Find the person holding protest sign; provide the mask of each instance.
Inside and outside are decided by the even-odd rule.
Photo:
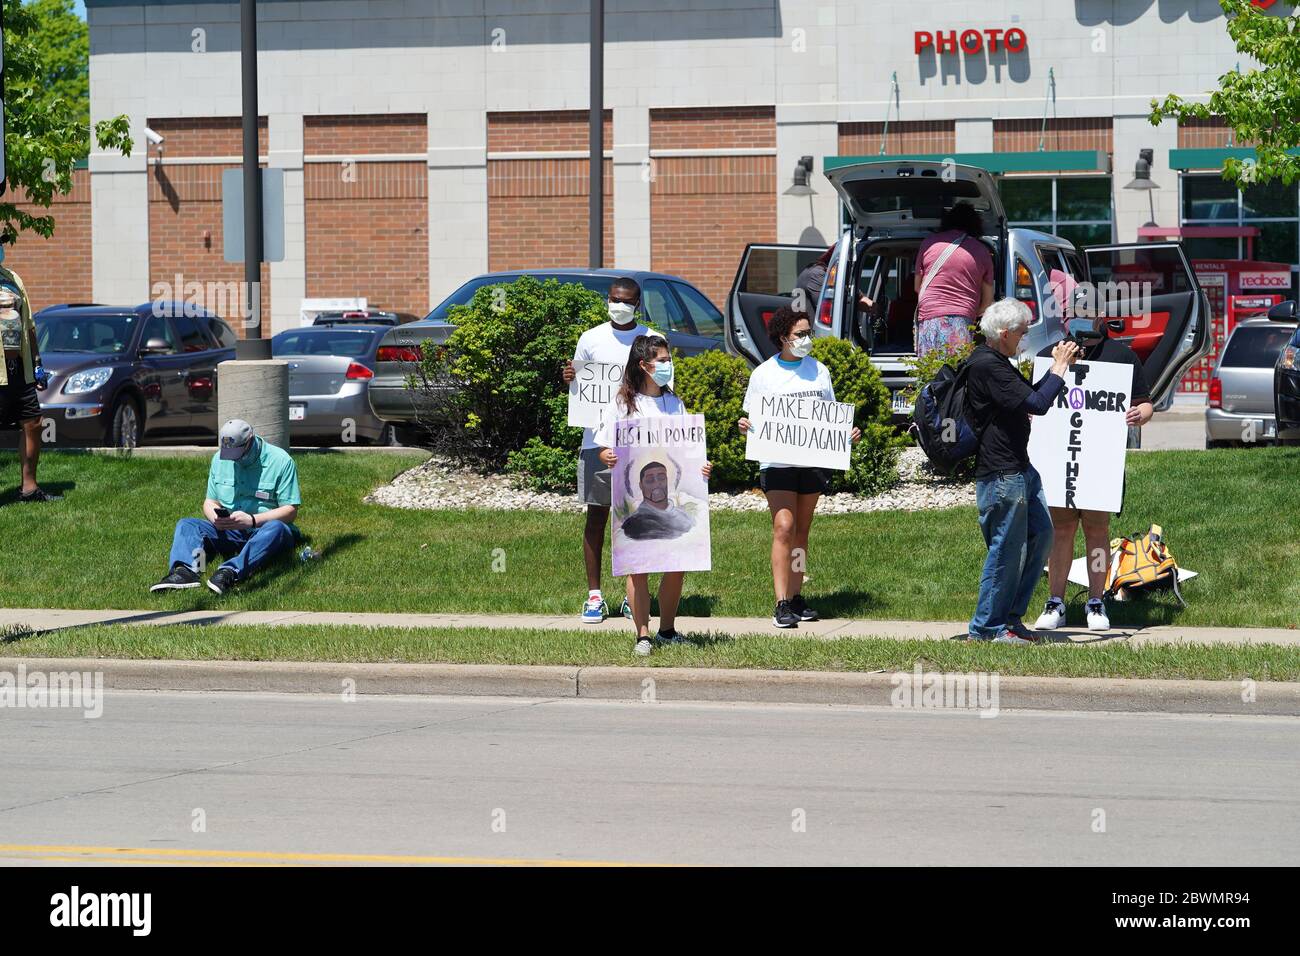
[[[1032,386],[1013,363],[1033,317],[1025,303],[1005,298],[987,307],[979,323],[986,342],[975,348],[969,360],[966,399],[971,422],[982,429],[976,455],[976,484],[979,522],[988,550],[981,577],[977,608],[968,628],[968,639],[1025,645],[1043,640],[1022,623],[1053,539],[1053,526],[1039,474],[1028,459],[1031,416],[1046,414],[1064,384],[1064,375],[1079,353],[1076,343],[1060,340],[1051,352],[1052,364],[1047,374]]]
[[[760,461],[760,485],[767,498],[773,524],[773,538],[770,558],[776,602],[772,624],[782,628],[796,627],[800,621],[817,621],[818,613],[806,604],[801,592],[806,564],[810,526],[820,495],[829,489],[829,474],[823,469]],[[811,324],[805,314],[783,306],[774,313],[768,325],[768,336],[781,351],[752,370],[742,408],[752,415],[764,394],[805,395],[835,402],[830,374],[824,365],[811,356]],[[737,420],[742,434],[752,428],[749,417]],[[850,441],[857,442],[862,433],[854,426]]]
[[[991,254],[982,241],[983,226],[980,215],[969,202],[959,202],[943,213],[939,230],[922,242],[915,261],[914,286],[918,296],[915,341],[917,358],[937,349],[956,350],[972,343],[970,327],[993,301],[994,287],[994,267]]]
[[[1104,601],[1105,584],[1110,563],[1110,513],[1103,511],[1049,507],[1054,529],[1054,540],[1048,564],[1049,598],[1035,625],[1037,630],[1054,630],[1064,625],[1066,618],[1065,592],[1078,528],[1082,525],[1087,558],[1086,562],[1089,585],[1089,598],[1084,606],[1088,630],[1109,630],[1110,624]],[[1069,337],[1077,341],[1082,348],[1079,361],[1129,365],[1132,369],[1132,382],[1125,422],[1130,428],[1143,426],[1153,418],[1154,410],[1142,362],[1129,345],[1110,337],[1108,322],[1104,317],[1080,318],[1069,319],[1066,327]],[[1040,357],[1050,354],[1051,346],[1039,352]]]
[[[620,452],[614,447],[616,423],[631,418],[650,418],[688,414],[684,404],[671,390],[673,370],[667,342],[661,335],[639,335],[631,345],[620,387],[594,436],[602,464],[613,470]],[[624,530],[633,538],[673,538],[689,529],[690,516],[668,503],[667,465],[656,461],[643,466],[638,477],[643,502],[624,524]],[[653,646],[649,634],[650,598],[647,574],[628,574],[626,581],[627,601],[637,633],[634,651],[639,656],[649,656]],[[674,626],[683,586],[685,571],[663,572],[658,593],[660,619],[655,641],[659,643],[685,643]],[[706,480],[711,473],[711,463],[705,462],[701,470]]]
[[[601,448],[594,442],[594,428],[585,427],[578,465],[578,497],[587,506],[583,540],[583,553],[589,593],[581,614],[584,623],[601,624],[609,614],[601,589],[601,568],[604,542],[610,511],[610,470],[600,459]],[[640,286],[631,278],[619,277],[612,283],[607,301],[610,321],[587,330],[579,337],[573,361],[592,361],[622,367],[627,361],[630,348],[636,339],[654,331],[636,321],[641,294]],[[574,380],[575,370],[571,360],[561,371],[566,386]]]

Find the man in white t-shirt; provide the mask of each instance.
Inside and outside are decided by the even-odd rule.
[[[594,442],[593,429],[585,427],[578,465],[578,497],[587,506],[583,542],[583,553],[589,591],[582,613],[584,623],[601,623],[609,614],[600,586],[603,545],[609,518],[611,469],[599,460],[601,448]],[[632,343],[639,335],[658,334],[635,320],[642,294],[639,285],[630,278],[620,277],[611,284],[608,300],[610,322],[586,330],[578,340],[573,360],[593,361],[622,367],[626,363]],[[574,379],[574,370],[571,362],[566,364],[561,376],[566,384]]]

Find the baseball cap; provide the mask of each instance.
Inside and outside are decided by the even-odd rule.
[[[249,448],[255,436],[252,427],[245,420],[235,419],[226,422],[222,427],[219,434],[220,458],[224,460],[237,460],[242,458]]]

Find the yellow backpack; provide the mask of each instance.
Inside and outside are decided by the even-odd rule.
[[[1159,585],[1169,585],[1180,603],[1186,606],[1179,590],[1176,561],[1163,540],[1162,526],[1153,524],[1147,533],[1111,540],[1112,559],[1108,576],[1106,593],[1108,597],[1118,595],[1121,601],[1127,596],[1122,592]]]

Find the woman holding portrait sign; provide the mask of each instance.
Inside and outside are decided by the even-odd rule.
[[[616,506],[638,502],[626,515],[616,517],[616,543],[626,539],[648,550],[671,551],[696,529],[701,507],[704,513],[703,531],[707,534],[707,501],[686,503],[680,493],[674,502],[673,485],[683,485],[680,466],[669,448],[635,458],[633,448],[618,447],[619,424],[636,418],[643,421],[688,415],[683,403],[671,390],[673,371],[668,345],[660,335],[639,335],[632,343],[620,386],[593,437],[600,450],[600,460],[629,486],[624,496],[621,483],[616,490]],[[634,652],[642,657],[650,654],[653,647],[649,632],[650,598],[647,573],[626,573],[627,598],[637,633]],[[658,643],[685,643],[674,627],[685,571],[663,571],[658,594],[660,617],[656,639]],[[621,454],[637,467],[631,472],[618,467]],[[711,463],[705,461],[699,471],[706,481],[711,472]],[[707,485],[702,490],[707,499]]]
[[[804,600],[802,593],[810,527],[820,495],[829,489],[830,476],[827,469],[792,465],[773,461],[760,461],[760,486],[766,495],[773,524],[771,563],[776,603],[772,624],[782,628],[797,627],[800,621],[817,621],[818,615]],[[763,395],[806,396],[833,402],[835,398],[829,370],[811,355],[812,342],[811,325],[806,314],[784,307],[774,313],[768,325],[769,338],[781,351],[752,370],[743,406],[748,415],[755,415]],[[751,431],[750,417],[741,417],[738,422],[742,434]],[[860,430],[852,428],[851,442],[859,441]]]

